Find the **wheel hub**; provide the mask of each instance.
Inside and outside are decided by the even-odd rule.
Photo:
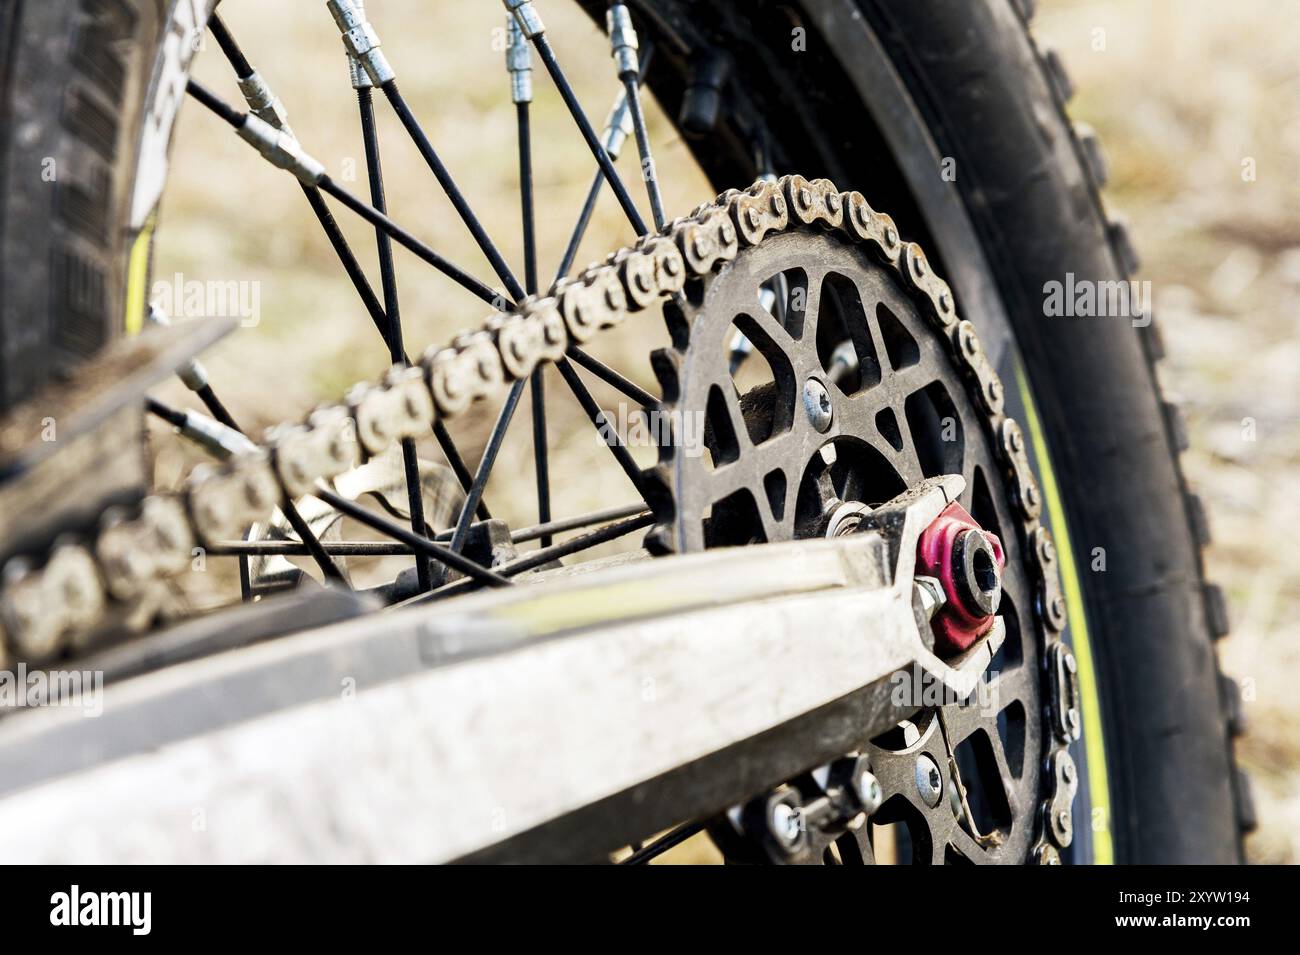
[[[918,547],[916,573],[938,579],[947,600],[931,621],[936,638],[936,650],[942,655],[953,655],[965,651],[990,629],[1001,600],[1002,571],[1006,562],[999,536],[982,529],[960,504],[954,502],[922,534]]]

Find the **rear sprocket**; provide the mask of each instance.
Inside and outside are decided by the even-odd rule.
[[[664,307],[674,347],[655,353],[654,364],[666,398],[649,414],[659,417],[660,458],[646,476],[657,523],[650,536],[650,548],[667,554],[851,533],[861,515],[929,477],[957,473],[966,480],[962,504],[984,528],[1005,541],[1007,561],[1000,612],[1007,626],[1007,645],[978,700],[918,702],[898,730],[863,746],[885,791],[873,824],[900,824],[893,851],[921,862],[1055,860],[1038,833],[1041,787],[1058,748],[1038,717],[1043,711],[1038,665],[1047,636],[1035,614],[1038,567],[1031,549],[1036,522],[1026,521],[1017,477],[999,440],[1012,423],[1001,415],[1001,384],[985,363],[970,323],[958,321],[948,288],[936,279],[916,245],[849,241],[857,203],[841,202],[844,227],[790,229],[741,248],[734,259],[694,282]],[[869,861],[881,854],[867,825],[844,834],[833,857]],[[917,781],[934,773],[942,799]],[[786,190],[797,217],[801,196],[797,187]]]

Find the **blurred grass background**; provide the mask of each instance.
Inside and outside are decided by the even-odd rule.
[[[1267,0],[1040,0],[1035,33],[1061,51],[1079,90],[1071,112],[1099,129],[1111,163],[1107,198],[1130,217],[1165,336],[1165,386],[1186,400],[1193,445],[1184,465],[1209,507],[1215,538],[1209,567],[1232,601],[1233,633],[1221,647],[1226,670],[1242,680],[1250,729],[1237,751],[1253,778],[1261,828],[1249,842],[1250,858],[1264,863],[1300,861],[1300,713],[1292,683],[1300,676],[1300,565],[1283,550],[1300,519],[1299,338],[1300,212],[1300,4]],[[214,382],[242,423],[258,429],[339,397],[351,383],[383,372],[387,354],[298,190],[203,111],[191,105],[180,115],[172,179],[164,202],[154,278],[261,282],[261,323],[238,331],[206,359]],[[481,0],[371,0],[367,5],[414,111],[510,263],[522,275],[514,120],[503,63],[500,4]],[[322,9],[304,17],[303,5],[227,0],[220,10],[251,59],[284,100],[297,136],[347,189],[367,195],[356,107],[337,33]],[[593,163],[538,64],[533,114],[540,264],[544,285],[552,278],[593,171]],[[486,281],[492,274],[388,107],[377,99],[389,202],[404,225]],[[548,380],[556,515],[632,500],[631,489],[554,375]],[[486,317],[484,305],[398,249],[398,274],[407,347],[413,355]],[[605,40],[574,5],[549,1],[544,7],[551,37],[593,121],[602,120],[615,94]],[[487,495],[495,511],[517,525],[535,521],[526,398]],[[713,194],[662,115],[651,105],[650,122],[670,216],[683,214]],[[662,342],[662,330],[651,320],[632,333],[607,337],[593,350],[653,391],[647,353]],[[598,260],[633,237],[607,189],[577,261]],[[211,41],[195,75],[233,103],[239,99],[232,77]],[[475,462],[495,408],[483,407],[455,430],[468,459]],[[377,288],[373,233],[352,216],[339,217]],[[159,483],[166,486],[193,459],[170,442],[159,442]],[[619,164],[638,197],[634,144]],[[231,585],[234,571],[226,560],[212,575]],[[606,408],[618,404],[613,391],[593,387]]]

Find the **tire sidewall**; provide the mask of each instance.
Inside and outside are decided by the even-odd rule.
[[[0,11],[9,42],[0,55],[0,151],[3,180],[0,193],[0,410],[27,398],[55,374],[92,355],[126,330],[138,328],[143,310],[142,288],[128,289],[128,272],[133,251],[147,264],[148,248],[137,249],[136,240],[149,228],[166,175],[171,134],[194,53],[202,46],[202,30],[213,0],[6,0]],[[128,291],[134,300],[128,315]]]

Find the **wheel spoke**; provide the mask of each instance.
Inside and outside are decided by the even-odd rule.
[[[645,509],[642,502],[588,513],[577,517],[558,519],[547,523],[519,529],[511,534],[511,540],[515,543],[521,543],[536,539],[543,540],[552,535],[599,524],[615,521],[644,513]]]
[[[567,275],[572,266],[591,219],[605,179],[603,169],[598,165],[556,274],[557,281]],[[611,109],[604,128],[602,144],[612,160],[617,160],[627,136],[630,117],[628,110],[626,91],[620,90]],[[642,80],[654,54],[654,45],[648,42],[641,53],[638,81]]]
[[[496,587],[509,586],[511,582],[504,576],[442,545],[415,533],[398,523],[375,513],[356,503],[324,487],[319,487],[314,493],[328,504],[347,516],[381,533],[405,544],[415,551],[426,555],[480,582]]]
[[[511,297],[517,302],[524,297],[524,292],[499,251],[473,210],[398,88],[395,75],[380,47],[378,34],[366,19],[363,4],[354,0],[329,0],[327,5],[337,25],[353,63],[354,85],[361,83],[363,76],[367,86],[379,86],[423,158]]]
[[[319,181],[319,188],[367,221],[386,232],[392,239],[496,309],[504,311],[505,307],[502,296],[445,258],[400,226],[387,216],[353,196],[326,176]]]
[[[495,571],[507,579],[622,537],[653,524],[654,516],[643,508],[637,515],[602,527],[566,541],[533,551],[508,563],[498,566]],[[427,599],[437,599],[456,596],[466,591],[472,584],[468,581],[456,581],[428,594],[413,598],[410,602],[417,603]]]
[[[606,524],[646,514],[643,504],[631,504],[522,528],[510,533],[510,540],[516,544],[545,539],[549,536],[600,524]],[[304,556],[309,552],[301,542],[292,540],[221,541],[208,548],[209,555],[226,556],[246,555],[259,556]],[[320,543],[328,554],[347,556],[410,556],[413,552],[411,548],[399,542],[353,540],[349,541],[324,541]],[[454,530],[438,532],[432,539],[438,542],[451,541]],[[482,527],[477,521],[471,528]]]
[[[398,89],[394,79],[382,86],[383,91],[402,123],[436,178],[509,294],[516,302],[524,298],[525,293],[454,180]]]
[[[391,240],[382,230],[376,229],[377,252],[384,298],[384,311],[387,317],[387,342],[392,364],[405,364],[406,358]],[[387,208],[378,138],[369,78],[353,66],[354,83],[366,82],[357,91],[358,102],[372,203],[377,210],[385,213]],[[415,441],[408,437],[400,442],[402,452],[411,525],[416,534],[425,535],[425,525],[422,484]],[[416,555],[417,584],[423,593],[433,586],[432,566],[428,557]]]
[[[561,359],[556,365],[561,375],[587,415],[603,442],[607,444],[615,458],[643,499],[645,498],[641,471],[617,434],[606,425],[603,411],[597,403],[568,359]]]
[[[638,41],[628,8],[623,2],[610,5],[607,15],[608,32],[619,79],[623,85],[640,157],[642,177],[645,181],[656,229],[662,229],[666,222],[663,202],[641,102],[639,72],[637,57]]]
[[[210,31],[216,40],[224,55],[231,65],[239,80],[244,80],[253,75],[254,70],[231,33],[225,25],[219,14],[214,11],[211,16],[208,25]]]
[[[658,399],[607,365],[576,346],[570,346],[566,353],[573,361],[644,408],[649,408],[658,403]]]
[[[315,186],[373,225],[384,230],[393,240],[495,308],[505,310],[500,295],[465,271],[445,258],[381,212],[347,192],[323,172],[309,171],[305,168],[294,168],[294,174],[310,179],[306,184]],[[195,81],[189,79],[186,91],[237,130],[249,128],[249,120],[262,121],[233,109]]]
[[[525,282],[525,290],[530,297],[538,292],[538,275],[531,137],[530,108],[533,93],[530,49],[514,18],[507,15],[508,41],[506,55],[507,70],[510,77],[512,100],[516,107],[518,157]],[[530,375],[530,403],[538,518],[539,523],[549,522],[551,515],[544,370],[538,367]],[[542,542],[544,547],[552,542],[548,535]]]
[[[647,234],[648,229],[617,172],[610,157],[598,139],[594,130],[585,114],[563,72],[547,39],[542,33],[533,38],[533,42],[543,62],[561,94],[569,111],[614,193],[627,218],[638,236]]]
[[[210,546],[207,550],[208,556],[305,556],[308,552],[304,544],[291,540],[250,540],[246,541],[226,541]],[[327,554],[335,556],[369,557],[392,556],[411,556],[415,552],[408,546],[399,542],[352,540],[348,541],[324,541],[321,545]]]
[[[561,95],[570,114],[614,192],[622,209],[638,236],[646,234],[648,230],[641,216],[613,165],[612,159],[599,140],[589,120],[585,114],[546,37],[544,24],[534,8],[531,0],[504,0],[505,7],[515,18],[521,31],[533,45]]]
[[[475,509],[482,496],[510,422],[518,405],[527,379],[520,379],[512,385],[491,432],[477,471],[460,514],[451,543],[451,549],[458,553],[462,551],[467,538]]]
[[[510,577],[611,541],[653,524],[653,516],[645,510],[638,515],[610,524],[563,542],[541,548],[502,566],[499,571],[505,576]]]
[[[556,277],[557,281],[567,275],[572,266],[583,238],[591,220],[604,180],[604,173],[598,167],[588,191],[577,221],[572,231],[570,239],[557,270]]]
[[[537,491],[537,507],[539,523],[547,523],[551,518],[551,501],[549,479],[548,437],[545,406],[545,385],[543,368],[536,368],[530,376],[530,398],[533,432],[534,463]],[[543,547],[551,543],[551,538],[548,534],[542,540]]]
[[[646,864],[654,858],[685,841],[700,832],[704,830],[704,822],[695,822],[682,825],[670,831],[649,844],[642,847],[619,863],[623,865],[635,865]]]
[[[382,338],[387,339],[388,320],[381,305],[348,242],[343,234],[319,189],[302,185],[303,192],[335,253]]]

